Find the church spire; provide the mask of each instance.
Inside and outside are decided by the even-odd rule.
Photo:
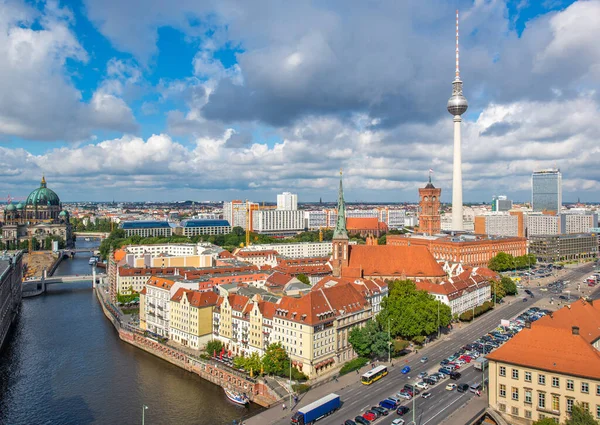
[[[342,170],[340,170],[340,181],[338,197],[337,216],[337,220],[333,235],[333,239],[348,239],[348,236],[346,226],[346,219],[345,204],[343,192],[342,175]]]
[[[40,186],[45,188],[47,186],[45,178],[45,175],[43,175]]]

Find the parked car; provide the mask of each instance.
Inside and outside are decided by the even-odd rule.
[[[451,370],[443,367],[439,369],[438,372],[443,374],[447,376],[453,371]]]
[[[375,420],[377,417],[377,415],[375,413],[368,411],[364,413],[363,413],[362,417],[365,419],[366,419],[371,422]]]
[[[366,419],[362,416],[356,416],[354,420],[357,424],[364,425],[369,425],[370,423],[370,421]]]
[[[400,418],[397,418],[392,421],[392,425],[404,425],[405,423],[404,419]]]
[[[399,406],[396,412],[397,412],[398,415],[403,415],[409,412],[410,409],[406,406]]]
[[[376,418],[378,418],[384,415],[380,412],[375,410],[370,409],[369,411],[368,409],[366,413],[370,413],[376,416],[374,417]]]
[[[396,395],[401,398],[403,398],[407,400],[410,400],[412,398],[411,394],[405,391],[401,391],[396,394]]]
[[[461,373],[457,372],[452,372],[450,375],[450,379],[455,380],[456,380],[460,379],[461,375]]]
[[[447,384],[445,388],[446,390],[451,391],[455,390],[457,387],[457,385],[452,383],[448,384]]]
[[[402,374],[408,374],[411,370],[412,369],[408,366],[404,366],[401,371]]]
[[[345,421],[343,425],[356,425],[356,422],[352,420],[349,419]]]
[[[432,392],[423,392],[425,393],[421,394],[421,397],[425,399],[430,398],[432,394],[430,393]]]
[[[440,362],[440,366],[444,366],[448,364],[449,362],[450,364],[450,361],[446,359],[445,359]]]
[[[527,302],[527,298],[523,298],[523,302]]]
[[[379,405],[387,409],[395,409],[398,405],[398,403],[393,400],[387,399],[379,402]]]
[[[428,376],[428,373],[426,372],[420,372],[418,375],[418,377],[422,379]]]
[[[429,388],[428,384],[422,381],[416,384],[416,387],[420,389],[427,389]]]
[[[423,379],[428,385],[432,386],[436,384],[437,384],[438,380],[432,377],[427,377]]]
[[[380,416],[387,416],[389,413],[388,409],[384,408],[380,406],[375,406],[370,409],[373,411],[375,411],[380,413]]]

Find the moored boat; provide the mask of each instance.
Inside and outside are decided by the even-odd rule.
[[[248,404],[249,400],[246,396],[230,390],[228,389],[224,389],[226,395],[229,400],[235,403],[240,405],[244,405]]]

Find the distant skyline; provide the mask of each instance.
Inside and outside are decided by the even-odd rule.
[[[348,199],[369,202],[416,202],[418,188],[426,183],[428,169],[434,169],[433,183],[442,189],[442,200],[449,203],[452,190],[452,118],[445,109],[454,76],[455,9],[460,9],[461,75],[470,108],[463,117],[463,202],[485,202],[502,193],[515,200],[529,200],[531,171],[558,166],[562,170],[564,200],[600,201],[600,172],[594,160],[600,152],[600,54],[596,46],[599,37],[600,1],[466,1],[425,0],[418,2],[336,0],[329,2],[267,2],[232,0],[127,0],[73,0],[40,2],[4,0],[0,28],[0,91],[0,199],[24,197],[38,185],[43,173],[62,200],[229,200],[234,199],[275,200],[277,192],[292,191],[303,201],[335,199],[337,171],[343,167]]]

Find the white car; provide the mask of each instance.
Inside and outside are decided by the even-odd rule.
[[[456,363],[460,365],[462,365],[466,364],[466,361],[462,359],[458,358],[460,359],[456,359],[455,362]]]
[[[457,387],[457,385],[452,383],[448,384],[447,385],[445,388],[446,390],[451,391],[455,390]]]
[[[396,392],[396,397],[402,398],[410,401],[411,397],[408,393],[398,392],[397,394]]]
[[[428,384],[422,381],[416,384],[416,387],[420,389],[427,389],[429,388]]]
[[[392,420],[392,425],[404,425],[405,423],[404,419],[399,418]]]

